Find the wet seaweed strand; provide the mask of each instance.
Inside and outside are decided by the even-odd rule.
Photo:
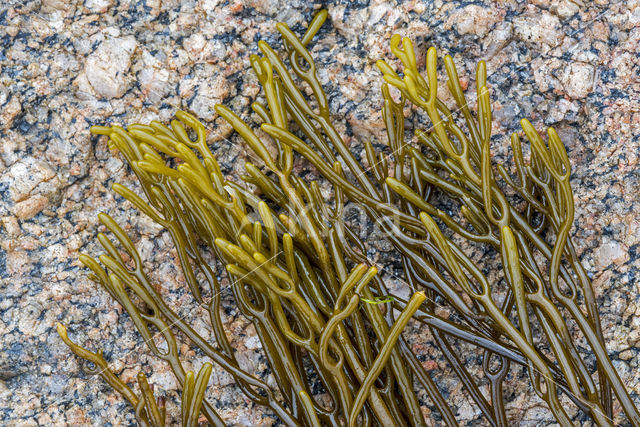
[[[531,158],[526,165],[520,135],[513,133],[511,142],[518,179],[511,177],[504,165],[497,165],[499,177],[527,203],[525,209],[517,210],[497,183],[490,155],[491,111],[485,63],[479,63],[476,75],[477,115],[473,115],[465,98],[451,57],[445,56],[447,86],[458,107],[454,113],[437,97],[437,57],[434,47],[427,52],[426,79],[419,73],[411,40],[393,36],[390,49],[403,65],[402,77],[385,61],[377,62],[386,83],[382,88],[385,101],[383,112],[392,160],[365,143],[368,168],[358,162],[331,123],[331,116],[305,38],[299,39],[283,25],[279,26],[290,71],[277,53],[264,42],[259,45],[263,57],[253,57],[254,70],[259,62],[263,73],[278,76],[260,80],[267,94],[270,83],[281,95],[280,103],[302,132],[292,132],[263,113],[273,106],[267,96],[268,107],[255,102],[253,108],[264,122],[259,127],[285,149],[288,145],[308,159],[316,168],[351,200],[361,204],[373,220],[381,224],[415,276],[414,280],[452,304],[471,329],[487,333],[498,342],[505,340],[515,345],[526,358],[532,385],[561,423],[570,423],[559,397],[558,385],[599,424],[610,425],[612,414],[611,389],[631,423],[640,423],[637,410],[606,353],[593,290],[569,237],[574,212],[569,159],[557,133],[550,127],[547,145],[527,120],[520,121],[525,135],[531,145]],[[438,223],[466,240],[492,247],[501,254],[500,270],[509,286],[500,307],[497,288],[451,239],[442,236]],[[408,100],[431,120],[432,129],[416,131],[417,147],[404,143],[404,106]],[[485,362],[485,373],[492,380],[493,413],[492,422],[506,421],[499,391],[504,376],[491,371]],[[461,222],[429,202],[432,190],[437,189],[437,202],[446,196],[459,204]],[[587,342],[590,352],[580,354],[570,333],[575,325]],[[596,358],[599,384],[594,380],[585,357],[592,355]],[[247,123],[238,123],[233,126],[245,139],[254,138]],[[350,181],[334,171],[337,160],[348,168],[354,180]],[[295,81],[302,81],[312,90],[308,98]],[[402,94],[399,103],[391,97],[391,86]],[[469,390],[481,407],[485,406],[477,390]],[[463,377],[464,371],[459,362],[448,357]],[[540,328],[544,335],[533,337],[533,330]],[[217,109],[224,116],[229,114],[222,106]],[[485,360],[492,358],[492,351],[486,351]],[[502,366],[510,362],[499,355]]]
[[[171,234],[189,290],[196,301],[207,308],[215,343],[208,342],[171,308],[140,266],[142,261],[133,243],[116,222],[103,213],[99,217],[118,245],[102,234],[97,237],[107,253],[96,260],[84,254],[80,260],[92,270],[91,277],[125,308],[152,353],[169,364],[183,390],[182,425],[195,425],[201,412],[212,425],[225,425],[204,394],[212,366],[206,363],[197,375],[182,368],[175,331],[179,331],[218,367],[230,373],[250,401],[267,407],[287,425],[425,425],[416,392],[423,389],[445,424],[456,425],[454,413],[438,387],[400,335],[411,318],[430,328],[434,343],[491,425],[507,425],[502,386],[512,362],[527,367],[532,386],[563,425],[571,423],[559,398],[563,392],[600,425],[612,424],[611,388],[631,423],[639,425],[637,411],[606,354],[591,287],[568,236],[573,217],[568,158],[557,135],[550,129],[548,147],[526,120],[522,127],[533,148],[530,163],[526,165],[517,133],[512,138],[518,183],[498,164],[499,175],[527,202],[526,210],[516,210],[495,181],[489,150],[491,116],[484,63],[477,68],[478,112],[476,118],[468,108],[451,58],[445,58],[449,86],[468,132],[463,131],[452,112],[436,97],[435,49],[427,53],[427,80],[419,74],[410,40],[393,36],[390,47],[405,67],[401,77],[385,62],[378,63],[385,79],[383,112],[392,158],[365,144],[368,167],[357,161],[331,122],[331,114],[307,47],[326,18],[324,10],[316,16],[301,39],[280,23],[286,60],[265,42],[258,43],[262,56],[252,56],[251,63],[263,89],[265,102],[251,105],[276,147],[274,156],[249,125],[223,105],[215,109],[238,132],[263,165],[247,164],[245,181],[258,186],[260,197],[224,177],[207,144],[205,127],[188,113],[179,112],[169,128],[158,122],[127,127],[93,127],[91,132],[109,136],[109,145],[123,156],[141,183],[143,197],[116,183],[112,188]],[[238,310],[254,324],[278,387],[274,389],[239,366],[220,319],[220,288],[215,265],[205,255],[210,254],[226,266]],[[408,301],[390,293],[366,256],[365,244],[342,222],[344,203],[359,203],[401,254],[407,283],[417,290]],[[164,425],[166,416],[162,398],[156,398],[144,375],[138,376],[139,395],[111,373],[101,353],[93,353],[69,341],[65,327],[59,325],[59,333],[75,354],[94,363],[94,370],[134,406],[140,425]],[[497,249],[507,290],[490,283],[460,247],[440,231],[443,226],[466,240]],[[452,349],[454,339],[472,343],[484,352],[483,370],[490,383],[490,400],[481,392],[478,381]],[[322,197],[317,182],[307,182],[291,174],[295,152],[303,156],[334,185],[334,202],[330,205]],[[417,146],[405,144],[403,108],[407,100],[428,114],[434,128],[416,133]],[[597,359],[598,383],[572,340],[573,324],[580,329]],[[458,204],[463,221],[440,210],[436,204],[445,196]],[[435,311],[436,296],[457,314],[449,319],[440,318]],[[329,397],[328,403],[313,392],[316,380]],[[402,92],[400,103],[391,98],[390,86]],[[299,87],[301,80],[312,90],[310,100]],[[154,342],[154,330],[160,331],[165,347]],[[540,255],[548,265],[539,265]]]

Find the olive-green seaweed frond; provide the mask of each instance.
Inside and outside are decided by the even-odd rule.
[[[448,373],[490,425],[508,426],[504,382],[514,369],[526,369],[530,387],[546,404],[561,425],[572,424],[565,397],[598,425],[613,425],[613,395],[631,424],[640,425],[639,413],[607,354],[593,289],[569,234],[575,217],[569,156],[556,132],[550,128],[545,141],[525,118],[510,140],[514,165],[495,164],[490,147],[501,139],[492,135],[491,99],[485,62],[479,62],[475,77],[475,105],[469,105],[451,56],[444,56],[448,90],[456,105],[452,111],[438,92],[437,53],[433,47],[427,51],[425,70],[419,70],[412,41],[393,35],[390,48],[398,63],[377,61],[382,75],[382,113],[388,145],[381,153],[365,140],[363,159],[356,157],[336,126],[309,47],[328,14],[320,10],[301,38],[281,22],[276,27],[283,41],[281,50],[259,41],[259,54],[251,56],[251,66],[262,88],[261,98],[251,105],[259,123],[244,120],[227,106],[215,105],[216,112],[231,125],[257,162],[245,164],[246,174],[239,181],[224,175],[207,141],[206,127],[188,112],[179,111],[168,126],[160,123],[92,127],[92,133],[109,137],[109,147],[124,159],[140,183],[141,195],[118,183],[112,189],[169,232],[190,295],[207,312],[214,343],[206,339],[163,298],[162,283],[154,283],[143,269],[143,259],[122,227],[105,213],[98,216],[108,232],[97,237],[105,253],[96,258],[83,254],[80,258],[94,281],[125,309],[151,354],[169,365],[182,390],[182,426],[196,426],[201,413],[211,425],[226,425],[213,406],[207,384],[213,369],[225,370],[252,404],[264,406],[288,426],[348,425],[425,426],[423,410],[427,404],[439,423],[458,425],[446,387],[433,379]],[[230,286],[236,308],[255,328],[274,381],[267,382],[241,366],[221,320],[221,278]],[[144,374],[138,376],[140,396],[112,372],[100,352],[93,353],[71,342],[63,325],[57,325],[60,336],[76,355],[94,364],[92,369],[134,406],[139,424],[159,427],[167,422],[163,397],[156,398]],[[408,297],[389,290],[380,271],[386,268],[367,257],[367,243],[344,221],[347,204],[359,205],[398,253],[403,270],[401,279],[412,292]],[[418,352],[402,335],[408,327],[425,329],[435,352],[449,365],[446,370],[425,370]],[[315,167],[334,191],[329,199],[322,194],[320,182],[297,177],[293,165],[301,158]],[[179,349],[183,342],[197,348],[208,359],[197,374],[186,370]],[[408,104],[431,125],[409,136],[404,114]],[[482,356],[478,366],[473,366],[456,351],[460,341]],[[470,246],[495,255],[478,264],[469,252]],[[587,344],[578,347],[575,335]]]

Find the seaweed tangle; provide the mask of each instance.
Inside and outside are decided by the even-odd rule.
[[[158,122],[126,128],[93,126],[92,133],[109,136],[109,146],[123,156],[139,180],[144,197],[117,183],[112,189],[170,232],[190,294],[207,310],[215,342],[205,340],[163,300],[158,284],[152,283],[141,267],[142,261],[132,241],[114,220],[102,213],[100,220],[117,242],[100,233],[98,238],[106,253],[97,259],[82,254],[81,260],[92,272],[91,276],[126,310],[152,353],[169,364],[182,388],[182,424],[194,426],[200,413],[213,425],[226,425],[204,395],[213,364],[204,364],[197,376],[183,369],[176,332],[205,354],[214,365],[228,372],[250,401],[267,407],[286,425],[426,425],[421,407],[429,403],[436,411],[432,416],[450,426],[458,423],[445,394],[401,334],[410,322],[429,329],[433,345],[448,363],[451,373],[490,425],[508,425],[503,385],[513,364],[525,367],[531,387],[562,425],[571,425],[567,399],[599,425],[613,424],[613,395],[631,424],[640,426],[640,416],[606,352],[593,290],[569,236],[573,220],[573,194],[569,185],[570,163],[559,136],[549,128],[547,144],[527,120],[520,122],[530,146],[528,159],[518,132],[511,136],[515,175],[503,164],[494,165],[491,156],[491,111],[485,63],[479,63],[476,74],[476,113],[469,108],[451,57],[444,57],[448,88],[458,108],[453,112],[437,97],[437,52],[432,48],[427,52],[426,79],[418,70],[411,40],[393,36],[390,49],[403,66],[401,74],[385,61],[377,62],[383,76],[383,114],[388,140],[386,152],[378,152],[366,141],[364,162],[355,157],[332,123],[328,102],[307,47],[328,15],[321,10],[300,39],[284,24],[277,24],[285,48],[279,53],[262,40],[250,62],[263,90],[263,101],[251,104],[264,132],[260,138],[251,126],[222,104],[215,109],[235,130],[262,164],[247,163],[245,181],[258,191],[225,178],[207,144],[205,127],[188,113],[179,112],[169,128]],[[277,386],[273,387],[240,367],[222,324],[218,265],[225,265],[237,308],[255,327]],[[409,299],[388,290],[377,271],[385,268],[367,258],[366,244],[343,220],[346,203],[358,204],[400,254],[405,282],[413,291]],[[110,371],[101,353],[93,353],[69,341],[65,327],[58,325],[60,335],[74,353],[93,364],[93,369],[130,402],[141,425],[165,425],[164,398],[157,398],[143,373],[138,376],[139,396]],[[333,187],[333,198],[326,200],[317,181],[306,182],[292,171],[296,156],[305,157]],[[405,142],[404,110],[407,104],[429,121],[432,128],[416,130],[413,142]],[[456,343],[464,341],[482,354],[481,375],[455,353]],[[483,250],[496,260],[477,265],[468,252],[471,247]],[[500,274],[490,281],[481,268],[487,264]],[[437,307],[447,307],[453,315],[438,315]],[[579,347],[574,340],[577,333],[585,343]]]

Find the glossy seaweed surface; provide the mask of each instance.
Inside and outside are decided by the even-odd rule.
[[[307,47],[328,15],[321,10],[300,39],[284,24],[277,24],[284,46],[279,52],[263,41],[250,61],[263,90],[263,101],[251,105],[261,123],[247,123],[223,104],[215,109],[246,142],[261,164],[247,163],[245,180],[258,191],[224,177],[207,143],[205,128],[193,115],[179,111],[169,127],[158,123],[92,128],[92,133],[109,136],[109,147],[121,154],[140,181],[142,196],[117,183],[112,189],[170,232],[191,295],[207,309],[215,342],[204,339],[163,300],[158,284],[152,283],[142,268],[142,260],[130,238],[115,221],[103,213],[99,218],[112,236],[97,236],[106,253],[98,257],[80,256],[95,280],[127,311],[151,352],[170,366],[182,389],[182,425],[195,426],[202,414],[212,425],[226,425],[206,398],[206,388],[213,364],[229,373],[249,400],[269,408],[285,425],[427,425],[420,404],[426,395],[437,423],[457,425],[451,403],[401,334],[410,321],[429,330],[432,340],[466,395],[491,425],[508,425],[503,384],[514,365],[526,370],[531,389],[543,400],[561,425],[572,425],[566,405],[573,405],[599,425],[611,425],[615,401],[631,424],[640,426],[640,416],[607,354],[593,290],[569,235],[573,220],[573,194],[569,184],[570,164],[564,146],[552,128],[545,142],[527,120],[521,120],[522,133],[510,136],[514,165],[493,164],[491,153],[491,110],[485,63],[478,64],[476,75],[476,108],[469,107],[450,56],[444,58],[448,89],[457,106],[453,112],[438,98],[437,57],[434,47],[427,51],[426,71],[420,74],[411,40],[391,37],[391,50],[401,65],[400,71],[382,60],[377,63],[383,77],[383,115],[388,137],[387,151],[378,153],[372,143],[365,143],[365,159],[355,157],[332,123],[328,102]],[[240,366],[222,324],[219,273],[205,253],[225,265],[238,310],[254,324],[275,381],[272,386]],[[398,252],[413,294],[408,299],[389,291],[368,257],[365,244],[343,221],[345,203],[358,204]],[[101,352],[93,353],[71,342],[63,325],[58,325],[58,332],[74,353],[93,364],[91,368],[130,402],[141,425],[165,426],[166,406],[141,372],[137,393],[110,370]],[[180,359],[178,336],[184,337],[210,359],[197,374],[186,372]],[[292,173],[295,158],[306,158],[334,188],[331,199],[324,197],[317,182],[304,180]],[[497,254],[489,265],[500,274],[490,280],[464,249],[469,245],[490,248]],[[453,346],[460,339],[482,353],[481,375],[462,361]],[[412,113],[425,115],[432,125],[405,141],[405,112],[410,104]],[[439,316],[435,300],[453,314]],[[575,335],[585,344],[576,346]]]

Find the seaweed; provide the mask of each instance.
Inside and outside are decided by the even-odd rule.
[[[570,238],[574,212],[569,159],[557,133],[550,127],[546,144],[528,120],[520,122],[531,151],[527,160],[519,133],[510,136],[516,176],[510,174],[506,165],[492,163],[491,112],[486,66],[482,61],[476,71],[476,114],[468,105],[451,56],[444,57],[448,88],[458,108],[453,112],[437,95],[437,51],[428,49],[425,79],[419,71],[411,40],[391,37],[391,50],[403,66],[401,74],[385,61],[377,62],[383,77],[383,119],[387,129],[388,153],[377,152],[371,142],[365,142],[365,164],[355,157],[333,124],[329,105],[308,46],[327,17],[326,10],[318,13],[300,39],[283,23],[276,26],[284,42],[280,53],[263,41],[258,44],[261,55],[253,55],[250,62],[263,90],[264,101],[251,104],[265,137],[223,104],[215,109],[237,132],[262,164],[247,163],[243,182],[254,185],[256,192],[224,176],[206,141],[206,128],[191,114],[179,111],[169,127],[154,121],[147,125],[92,127],[92,133],[109,136],[109,146],[123,156],[141,184],[144,197],[117,183],[112,188],[170,233],[191,296],[207,310],[215,343],[208,342],[169,306],[142,268],[142,260],[130,238],[115,221],[103,213],[99,217],[118,245],[101,233],[98,238],[106,253],[97,259],[82,254],[81,259],[95,280],[126,310],[151,352],[170,366],[183,390],[182,424],[195,425],[200,411],[211,425],[225,425],[204,393],[213,364],[205,364],[196,377],[182,367],[177,336],[185,337],[218,367],[227,371],[250,401],[267,407],[286,425],[425,425],[419,393],[424,392],[446,425],[456,425],[455,415],[443,392],[401,334],[410,322],[429,329],[436,347],[469,397],[491,425],[508,425],[503,385],[513,364],[525,367],[532,390],[544,400],[560,424],[571,425],[563,395],[599,425],[612,425],[614,395],[630,423],[640,426],[640,415],[607,355],[593,289]],[[254,325],[277,386],[273,387],[240,367],[222,324],[218,262],[224,265],[238,310]],[[402,257],[403,279],[413,291],[408,299],[389,291],[377,270],[385,268],[367,258],[366,244],[344,221],[344,208],[349,202],[361,207]],[[110,371],[100,352],[93,353],[71,342],[62,324],[57,330],[74,353],[94,364],[94,370],[135,407],[137,418],[142,425],[164,425],[165,414],[163,398],[156,398],[143,373],[138,378],[140,397]],[[306,158],[333,187],[333,200],[324,199],[317,181],[306,181],[292,172],[296,156]],[[496,251],[496,261],[490,263],[502,280],[489,280],[466,251],[470,246]],[[405,142],[404,110],[408,104],[430,121],[431,129],[416,130],[413,142]],[[482,379],[454,351],[456,341],[464,341],[482,352]],[[438,316],[437,306],[447,306],[455,315]],[[584,339],[586,346],[575,345],[576,333]],[[489,398],[482,390],[483,381],[489,385]],[[318,388],[329,397],[321,400]]]
[[[180,331],[216,364],[230,373],[250,399],[269,408],[288,424],[340,423],[340,419],[356,419],[366,401],[363,419],[375,418],[386,424],[402,424],[408,410],[411,420],[421,414],[410,377],[395,345],[404,326],[418,309],[425,296],[417,291],[394,323],[387,323],[379,309],[370,304],[359,305],[361,295],[371,301],[374,297],[368,288],[378,271],[361,263],[350,269],[342,256],[335,256],[344,250],[339,241],[326,238],[319,230],[318,219],[306,208],[309,201],[301,194],[315,194],[301,181],[292,179],[288,172],[274,167],[281,177],[281,189],[290,202],[296,216],[275,215],[269,206],[236,184],[224,180],[218,164],[206,145],[204,126],[188,113],[179,112],[170,129],[154,121],[150,126],[130,125],[127,131],[118,127],[93,127],[92,132],[110,135],[110,145],[121,152],[140,180],[147,201],[122,185],[114,184],[113,189],[170,232],[188,285],[193,297],[208,308],[218,350],[200,336],[168,306],[141,267],[142,261],[133,243],[119,225],[107,215],[101,213],[100,220],[127,255],[122,256],[113,242],[102,233],[97,237],[107,253],[96,260],[84,254],[80,259],[92,272],[91,278],[100,283],[129,314],[152,353],[168,363],[182,386],[188,391],[189,378],[180,361],[174,330]],[[220,286],[213,270],[203,256],[204,246],[225,262],[238,308],[255,326],[286,405],[276,400],[275,393],[261,381],[239,367],[220,320]],[[306,361],[311,363],[333,402],[330,407],[323,407],[313,400]],[[201,409],[209,423],[223,425],[210,403],[204,398]],[[134,404],[129,391],[105,371],[103,377]],[[386,373],[388,390],[383,394],[373,383],[382,368]],[[168,349],[163,351],[151,332],[152,327],[159,331]],[[73,345],[76,354],[95,363],[97,358]],[[160,153],[181,161],[177,167],[170,167]],[[340,221],[340,212],[326,213],[326,221]],[[196,266],[206,279],[205,284],[197,281]],[[185,127],[190,127],[198,139],[192,142]],[[248,211],[257,212],[260,220],[252,221]]]

